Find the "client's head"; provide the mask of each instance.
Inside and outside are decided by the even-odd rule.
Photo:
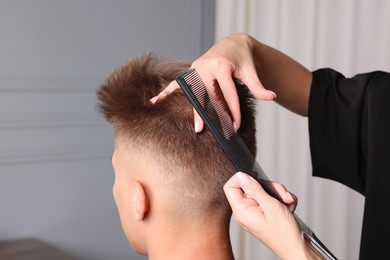
[[[228,227],[231,211],[223,190],[223,185],[234,174],[235,170],[207,128],[197,135],[194,130],[193,108],[180,88],[163,100],[154,104],[150,104],[150,99],[159,93],[180,73],[189,68],[190,64],[185,62],[169,62],[166,58],[150,53],[131,59],[112,73],[98,91],[99,109],[114,129],[115,145],[112,162],[115,173],[114,196],[118,208],[123,230],[134,250],[143,254],[148,254],[150,240],[156,239],[162,234],[169,234],[171,229],[178,236],[187,231],[195,234],[204,225]],[[255,152],[255,130],[253,98],[246,88],[238,89],[241,102],[242,123],[239,132],[254,154]]]

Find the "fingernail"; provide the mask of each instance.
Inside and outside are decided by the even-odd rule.
[[[278,98],[277,97],[276,93],[270,90],[268,90],[270,93],[274,95],[274,98]]]
[[[199,133],[200,129],[199,122],[198,123],[196,120],[195,125],[194,129],[195,127],[195,133]]]
[[[245,185],[249,184],[250,180],[250,179],[247,174],[246,174],[242,172],[237,172],[236,177],[237,175],[237,179],[240,184],[241,185]]]
[[[237,133],[237,125],[235,121],[233,121],[233,125],[234,133]]]
[[[293,202],[294,200],[291,194],[287,191],[286,192],[286,196],[290,202]]]
[[[155,104],[159,98],[160,97],[156,96],[150,99],[150,103]]]

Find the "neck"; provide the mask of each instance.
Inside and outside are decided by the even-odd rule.
[[[148,256],[150,260],[170,259],[174,260],[179,259],[226,260],[233,260],[234,258],[230,242],[229,231],[229,223],[222,223],[217,221],[213,224],[211,219],[204,223],[191,223],[191,225],[186,224],[186,227],[172,225],[172,223],[166,223],[166,225],[159,225],[159,228],[154,230],[151,235],[152,238],[148,246]]]

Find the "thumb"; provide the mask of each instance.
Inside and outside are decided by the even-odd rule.
[[[236,177],[241,188],[244,192],[246,196],[253,199],[260,205],[260,201],[263,208],[265,206],[271,201],[269,200],[276,200],[267,193],[263,188],[257,181],[247,174],[242,172],[237,172]]]
[[[236,176],[238,182],[241,188],[244,192],[246,196],[255,200],[259,205],[261,200],[263,205],[262,207],[266,208],[268,204],[274,202],[271,200],[276,200],[280,202],[278,199],[276,199],[267,193],[261,185],[257,181],[247,174],[242,172],[238,172]],[[288,207],[291,212],[294,212],[296,208],[298,202],[298,198],[293,194],[288,191],[285,186],[277,182],[269,182],[274,187],[276,192],[283,201],[283,205],[284,204]]]

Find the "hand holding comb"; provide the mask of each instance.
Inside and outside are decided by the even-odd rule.
[[[198,74],[195,69],[191,69],[179,75],[176,79],[181,88],[208,128],[234,166],[237,171],[241,171],[248,174],[258,181],[267,193],[278,200],[283,203],[283,201],[278,194],[263,170],[242,139],[235,131],[233,127],[233,123],[229,113],[216,98],[213,94],[211,94]],[[332,260],[338,260],[316,236],[312,230],[294,213],[293,214],[300,225],[306,239],[312,243],[323,255]],[[237,82],[235,84],[241,84]]]

